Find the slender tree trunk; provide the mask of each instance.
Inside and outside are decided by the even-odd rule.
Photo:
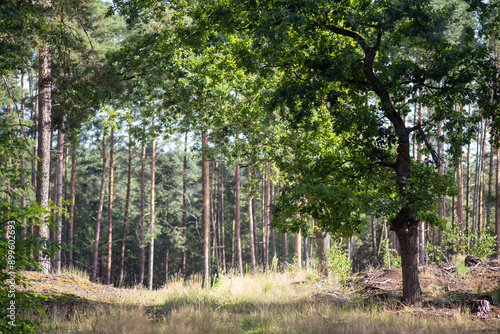
[[[467,166],[466,187],[466,220],[465,233],[467,237],[469,236],[470,224],[470,183],[471,179],[470,160],[470,156],[471,152],[470,147],[470,141],[467,145]],[[469,104],[469,117],[471,114],[471,108]]]
[[[419,263],[420,267],[425,265],[425,222],[420,220],[418,228],[418,237],[419,241],[418,242]],[[421,141],[418,145],[417,159],[421,164],[423,161],[422,151],[423,147]],[[423,108],[422,103],[418,103],[418,114],[419,124],[422,124],[423,114]],[[420,90],[419,95],[422,95],[422,92]]]
[[[478,190],[479,189],[478,184],[478,179],[480,164],[480,151],[482,139],[480,137],[478,141],[477,139],[476,156],[476,162],[474,180],[474,184],[473,207],[473,219],[471,227],[471,235],[473,236],[475,233],[475,229],[477,222],[477,214],[478,210],[477,206]],[[481,137],[483,132],[482,130],[483,126],[483,124],[481,120],[479,127],[479,132]]]
[[[21,89],[22,95],[21,99],[20,114],[19,116],[20,120],[24,120],[25,99],[24,80],[24,72],[21,75]],[[26,166],[25,157],[26,156],[22,155],[21,160],[21,167],[23,172],[21,174],[21,185],[24,186],[26,182],[26,176],[24,173]],[[22,224],[22,228],[23,238],[27,235],[27,220],[24,216]],[[26,197],[22,194],[20,201],[21,208],[26,208]],[[20,124],[20,133],[21,137],[26,138],[25,133],[24,125]],[[26,269],[22,265],[22,270]]]
[[[107,169],[106,162],[107,157],[106,150],[106,136],[103,136],[101,149],[102,151],[102,170],[100,190],[100,194],[97,214],[96,217],[96,222],[95,237],[93,247],[93,251],[92,282],[97,282],[97,277],[99,254],[99,245],[100,233],[102,214],[104,199],[105,191],[106,169]]]
[[[148,288],[151,292],[153,285],[153,279],[154,257],[155,225],[155,180],[156,178],[155,173],[156,151],[156,139],[154,134],[155,128],[155,113],[153,112],[152,120],[153,136],[151,143],[151,178],[150,201],[150,221],[149,232],[150,236],[149,245],[149,252],[148,275]]]
[[[302,266],[301,245],[301,234],[299,233],[295,233],[294,254],[295,265],[297,265],[300,269]]]
[[[213,197],[214,190],[215,184],[214,186],[215,181],[214,180],[215,176],[216,162],[214,161],[212,165],[213,166],[212,171],[210,198],[211,212],[211,216],[213,235],[213,255],[216,261],[217,267],[217,273],[220,273],[220,262],[219,251],[217,245],[217,229],[215,224],[214,213],[215,210],[214,205],[214,195]]]
[[[479,176],[478,204],[478,232],[477,239],[479,243],[481,237],[483,225],[482,218],[483,220],[483,196],[484,178],[483,178],[485,150],[487,132],[488,128],[488,119],[485,120],[484,132],[482,140],[480,161]]]
[[[108,205],[108,226],[107,241],[106,274],[106,284],[109,285],[112,283],[111,269],[112,261],[112,241],[113,233],[112,214],[114,194],[114,130],[112,127],[110,135],[110,143],[109,162],[109,166]]]
[[[125,258],[126,236],[129,213],[130,201],[131,179],[132,170],[132,166],[133,148],[132,139],[131,124],[129,124],[128,145],[128,161],[127,178],[126,199],[125,206],[124,219],[122,233],[122,240],[120,252],[120,271],[119,286],[122,287],[124,282],[124,262]]]
[[[249,227],[249,235],[251,262],[252,269],[252,273],[255,273],[257,265],[256,262],[256,257],[254,241],[254,224],[253,220],[252,203],[252,199],[249,193],[248,200],[248,205]]]
[[[167,285],[169,281],[169,237],[168,233],[165,233],[166,238],[165,241],[166,248],[165,261],[165,285]],[[169,225],[168,221],[169,213],[169,196],[167,193],[166,207],[166,211],[167,229]],[[183,277],[185,277],[184,275],[183,273]]]
[[[495,216],[496,248],[496,252],[497,258],[499,257],[500,253],[500,179],[499,181],[500,173],[500,150],[498,149],[497,148],[496,155],[497,153],[496,170],[496,194],[495,192],[496,197]]]
[[[49,199],[50,184],[50,160],[51,138],[52,101],[51,96],[52,79],[51,70],[51,47],[49,43],[46,43],[43,48],[38,50],[39,68],[38,81],[38,137],[37,154],[38,158],[37,169],[36,194],[36,200],[39,206],[47,210],[49,209],[48,203]],[[34,233],[45,239],[50,239],[50,233],[46,214],[41,217],[41,224],[35,225],[34,229]],[[38,261],[43,272],[47,274],[50,270],[50,259],[41,252],[35,256]],[[43,5],[44,8],[52,8],[51,0],[46,0]]]
[[[287,233],[284,233],[283,236],[283,257],[285,263],[288,263],[289,259],[288,258],[288,248]]]
[[[259,257],[258,255],[259,253],[258,242],[258,232],[257,211],[257,196],[252,197],[252,208],[254,227],[254,245],[256,257],[256,262]],[[254,178],[256,179],[256,169],[254,168],[252,172]],[[255,185],[256,189],[258,189],[258,183],[256,180]]]
[[[242,259],[241,241],[240,228],[241,224],[240,217],[240,202],[241,198],[240,191],[240,166],[238,162],[235,167],[235,214],[236,212],[235,222],[236,256],[236,263],[237,269],[240,274],[243,274]],[[235,138],[238,139],[238,133]]]
[[[277,261],[276,241],[276,236],[277,232],[275,227],[271,231],[271,261],[275,261],[275,258]],[[271,180],[269,180],[270,196],[270,204],[273,204],[274,200],[274,195],[275,187]],[[272,217],[270,213],[269,215],[269,223],[271,223],[272,219]]]
[[[210,280],[210,229],[209,222],[210,224],[209,195],[209,162],[206,156],[206,152],[208,145],[208,136],[206,132],[202,132],[202,192],[203,212],[202,216],[203,228],[204,233],[203,254],[204,263],[203,268],[203,287],[208,288]]]
[[[57,187],[56,192],[56,201],[58,210],[62,210],[63,206],[62,201],[63,191],[63,165],[64,143],[64,122],[59,126],[57,138],[56,173]],[[60,244],[62,240],[62,214],[60,211],[57,215],[56,220],[57,225],[55,241]],[[56,252],[55,270],[59,274],[61,270],[61,256],[62,252],[60,248]]]
[[[183,191],[182,222],[183,230],[182,234],[183,240],[182,259],[181,271],[184,278],[186,277],[186,245],[187,247],[186,239],[187,233],[186,229],[187,225],[187,192],[186,194],[187,188],[187,145],[188,147],[187,136],[188,133],[186,129],[184,143],[183,171]]]
[[[68,266],[71,268],[73,265],[73,258],[74,236],[74,220],[75,198],[76,172],[76,145],[72,145],[71,158],[72,163],[71,168],[70,194],[70,211],[69,209],[70,218],[68,230],[68,242],[69,246],[68,259]]]
[[[223,180],[224,176],[224,165],[222,159],[221,161],[221,175],[220,179],[221,185],[220,184],[221,192],[221,197],[220,202],[221,210],[220,214],[221,234],[222,256],[222,266],[225,273],[226,270],[226,265],[225,244],[225,231],[224,224],[225,226],[224,213],[224,184]]]
[[[142,285],[144,284],[145,258],[145,234],[144,236],[145,228],[145,169],[146,151],[146,147],[143,141],[141,152],[141,192],[140,219],[139,242],[139,284]],[[145,125],[143,122],[143,133],[145,133]]]
[[[308,237],[304,237],[303,239],[304,253],[304,268],[307,270],[309,270],[310,263],[309,244],[309,239]]]
[[[438,206],[438,215],[441,219],[445,219],[444,207],[444,203],[445,199],[443,195],[441,195],[439,199]],[[443,235],[443,231],[440,227],[439,229],[438,234],[438,244],[441,248],[442,247]],[[437,145],[438,155],[441,156],[442,147],[442,143],[440,139],[438,139]],[[442,126],[440,121],[438,124],[438,137],[440,138],[442,134]],[[439,174],[444,174],[444,166],[442,164],[438,169]]]
[[[488,185],[488,189],[487,208],[486,217],[487,227],[491,226],[490,225],[491,211],[492,193],[493,179],[493,174],[494,166],[493,168],[495,151],[492,144],[491,146],[490,144],[490,155],[489,164]]]
[[[378,255],[377,244],[377,236],[376,229],[375,218],[372,214],[371,216],[371,220],[372,238],[372,250],[374,258],[375,259],[376,259]]]
[[[458,225],[461,230],[463,230],[464,226],[463,221],[464,221],[463,216],[463,176],[462,178],[463,172],[462,160],[461,156],[458,160],[457,171],[457,185],[458,189],[457,204],[457,215]]]
[[[266,166],[263,172],[263,251],[262,255],[263,267],[264,272],[267,271],[269,262],[269,219],[269,191],[268,174],[268,170],[269,166],[266,162]]]

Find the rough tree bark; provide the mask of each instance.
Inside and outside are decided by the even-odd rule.
[[[38,74],[38,131],[37,154],[38,160],[37,167],[36,190],[36,200],[40,207],[48,211],[49,192],[51,133],[52,106],[51,93],[52,82],[51,67],[52,63],[51,52],[51,46],[48,42],[43,47],[38,50],[39,69]],[[50,233],[46,215],[41,216],[41,224],[34,226],[34,233],[43,238],[50,239]],[[41,270],[45,273],[50,272],[50,259],[41,252],[35,255],[35,257],[39,263]],[[51,0],[46,0],[43,4],[43,8],[52,8]]]

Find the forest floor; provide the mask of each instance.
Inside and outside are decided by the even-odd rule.
[[[36,331],[40,333],[274,333],[402,333],[500,333],[500,309],[491,296],[493,291],[500,287],[500,261],[489,261],[467,267],[456,264],[429,265],[421,268],[420,277],[424,302],[418,307],[404,305],[400,302],[402,287],[401,269],[372,270],[355,275],[343,283],[322,279],[312,272],[271,272],[264,274],[237,276],[222,276],[211,289],[201,289],[199,282],[173,281],[166,286],[152,291],[140,288],[119,289],[114,287],[91,283],[87,278],[72,274],[46,275],[36,272],[23,272],[29,281],[25,289],[48,296],[40,301],[48,316],[39,317],[32,314],[30,310],[24,310],[25,315],[40,323]]]

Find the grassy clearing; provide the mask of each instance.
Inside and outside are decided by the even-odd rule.
[[[122,289],[120,299],[111,304],[101,303],[54,307],[48,319],[42,320],[38,333],[135,333],[139,334],[154,333],[400,333],[443,333],[500,332],[500,324],[496,322],[486,330],[461,309],[434,310],[405,307],[395,300],[382,302],[368,301],[354,291],[335,285],[321,284],[312,279],[310,274],[301,272],[292,274],[276,273],[222,277],[211,289],[202,289],[197,282],[185,282],[177,280],[162,288],[151,292],[140,288]]]

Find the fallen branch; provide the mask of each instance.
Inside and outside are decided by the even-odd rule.
[[[443,270],[444,273],[451,277],[454,277],[454,275],[445,270]]]
[[[471,268],[469,272],[471,272],[479,266],[480,263],[481,265],[481,262],[478,262],[472,269]]]
[[[383,280],[385,281],[378,282],[375,284],[385,284],[391,281],[390,277],[389,279]]]

